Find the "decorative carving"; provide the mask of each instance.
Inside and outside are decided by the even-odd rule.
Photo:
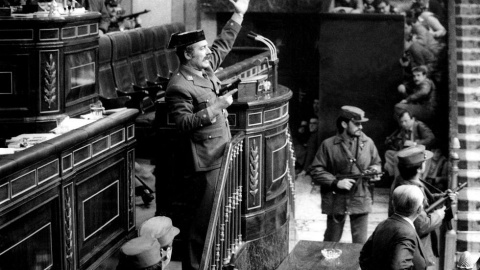
[[[258,192],[258,186],[259,180],[258,182],[259,171],[258,173],[259,165],[259,156],[258,147],[255,140],[254,139],[252,145],[250,148],[249,165],[250,171],[249,175],[250,179],[249,183],[250,185],[249,190],[250,194],[254,197],[253,203],[255,206],[255,199],[256,195]]]
[[[66,234],[65,239],[65,245],[66,265],[66,269],[73,269],[73,239],[72,234],[73,236],[72,219],[72,211],[71,198],[70,193],[68,188],[66,188],[65,191],[65,200],[64,198],[65,206],[64,218],[65,234]]]
[[[44,75],[43,79],[44,85],[43,89],[44,93],[44,101],[48,104],[48,108],[51,109],[52,105],[56,100],[57,97],[56,92],[56,65],[53,59],[53,57],[51,53],[49,56],[49,60],[45,62],[46,67],[45,67],[44,71]]]

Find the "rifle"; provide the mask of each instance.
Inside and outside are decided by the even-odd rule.
[[[116,19],[118,20],[116,21],[122,21],[126,19],[132,19],[138,17],[140,15],[145,14],[151,11],[146,9],[143,11],[134,13],[127,15],[118,16]]]
[[[448,194],[445,194],[444,196],[436,201],[432,204],[426,209],[425,210],[426,213],[430,213],[434,211],[436,207],[437,207],[442,204],[447,200],[448,196]],[[453,192],[457,192],[463,189],[467,184],[467,182],[464,182],[464,183],[460,185],[451,191]]]
[[[383,175],[385,173],[381,172],[361,172],[363,173],[355,174],[350,174],[342,175],[340,174],[336,175],[336,178],[339,179],[352,178],[350,179],[366,178],[370,178]]]
[[[357,174],[348,174],[342,175],[340,174],[336,175],[336,178],[341,180],[346,178],[355,179],[356,181],[355,186],[358,184],[357,180],[361,178],[372,178],[378,176],[380,176],[384,174],[383,172],[379,172],[373,171],[375,172],[364,172]],[[369,180],[368,183],[368,188],[371,194],[372,203],[374,200],[374,191],[373,193],[374,186]]]

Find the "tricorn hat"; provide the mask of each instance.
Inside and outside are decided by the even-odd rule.
[[[171,245],[175,236],[179,234],[180,230],[172,225],[172,222],[170,218],[163,216],[158,216],[150,218],[146,221],[140,226],[140,230],[139,234],[142,236],[146,236],[156,238],[162,247],[169,246]]]
[[[366,122],[370,119],[364,117],[365,113],[364,111],[357,107],[351,106],[346,105],[341,107],[341,114],[340,116],[348,119],[354,122]]]
[[[161,260],[160,249],[160,245],[157,239],[148,237],[138,237],[130,240],[124,244],[121,248],[121,252],[124,257],[125,263],[132,267],[129,269],[142,269],[158,264]]]
[[[171,49],[179,47],[186,46],[193,44],[200,41],[205,40],[204,30],[193,30],[195,31],[184,32],[180,32],[172,34],[169,41],[168,45],[168,49]]]
[[[480,253],[470,253],[469,251],[465,251],[461,253],[459,258],[457,262],[457,268],[462,269],[476,269],[476,265],[478,260],[480,256]]]
[[[400,150],[397,154],[399,164],[405,165],[407,166],[411,165],[415,165],[425,161],[433,157],[433,153],[430,151],[426,150],[424,145],[417,145],[409,147]]]

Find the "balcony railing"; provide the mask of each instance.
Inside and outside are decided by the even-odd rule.
[[[227,146],[225,150],[220,173],[220,177],[215,194],[213,207],[208,228],[200,269],[205,270],[213,270],[220,269],[229,263],[235,251],[239,249],[242,243],[241,211],[243,172],[243,162],[242,155],[245,136],[245,132],[240,132],[233,137],[231,141]]]

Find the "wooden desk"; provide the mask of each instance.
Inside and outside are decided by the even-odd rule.
[[[363,246],[362,244],[329,242],[307,241],[299,241],[287,258],[286,258],[276,270],[306,270],[313,269],[317,270],[321,269],[352,270],[360,269],[358,260],[360,252]],[[325,248],[332,248],[341,249],[342,253],[339,258],[327,260],[320,251]]]

